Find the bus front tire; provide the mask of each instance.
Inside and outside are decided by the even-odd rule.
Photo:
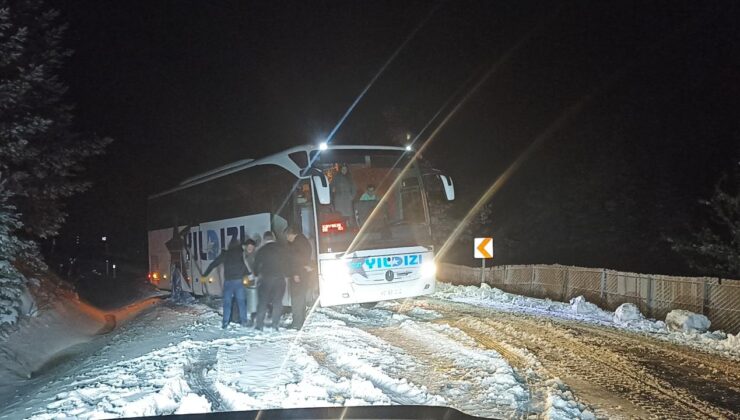
[[[363,308],[367,309],[371,309],[375,307],[376,306],[378,302],[367,302],[365,303],[360,303],[360,306]]]

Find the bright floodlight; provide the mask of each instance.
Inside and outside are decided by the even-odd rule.
[[[321,142],[319,146],[319,149],[323,151],[323,150],[327,150],[328,146],[329,145],[325,142]]]
[[[412,150],[412,146],[410,145],[406,145],[405,149],[406,151],[410,151]]]

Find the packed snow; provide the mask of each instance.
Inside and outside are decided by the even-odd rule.
[[[511,294],[484,284],[480,286],[461,286],[438,282],[434,297],[507,311],[525,312],[540,316],[546,316],[608,326],[637,333],[649,335],[656,338],[721,354],[736,359],[740,359],[740,335],[727,334],[722,331],[708,332],[709,321],[705,316],[685,311],[674,311],[675,329],[669,328],[665,321],[646,319],[634,304],[623,304],[614,312],[601,309],[581,296],[577,297],[566,303]]]
[[[482,347],[460,330],[450,325],[428,322],[441,317],[437,312],[419,307],[388,303],[385,308],[365,309],[358,306],[319,309],[313,312],[302,331],[287,330],[261,332],[233,325],[222,331],[218,312],[202,304],[182,305],[164,301],[110,337],[104,346],[84,359],[63,366],[41,378],[30,399],[13,402],[0,414],[0,418],[50,419],[63,417],[102,418],[294,407],[379,405],[397,404],[450,406],[474,415],[503,417],[520,416],[529,412],[531,395],[526,383],[499,353]],[[545,414],[546,418],[589,417],[586,408],[565,391],[554,388],[550,395],[554,401]]]
[[[102,418],[297,407],[378,405],[396,404],[449,406],[473,415],[493,417],[594,418],[593,411],[579,400],[562,380],[542,375],[535,355],[525,348],[483,346],[477,336],[434,310],[429,299],[382,302],[373,310],[354,305],[331,308],[319,308],[312,312],[303,331],[286,330],[261,332],[233,325],[222,331],[218,311],[200,303],[181,304],[168,300],[147,310],[120,329],[90,342],[91,351],[29,380],[23,391],[28,393],[28,398],[9,399],[0,419]],[[556,317],[609,326],[732,355],[740,356],[740,338],[720,332],[671,332],[664,322],[646,319],[634,304],[623,304],[613,312],[602,310],[580,296],[566,303],[513,295],[487,286],[454,286],[440,282],[435,298],[547,317]],[[504,354],[527,361],[528,369],[514,368]]]

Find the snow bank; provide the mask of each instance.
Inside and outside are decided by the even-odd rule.
[[[673,310],[666,315],[666,324],[669,329],[675,331],[679,331],[687,333],[692,332],[698,332],[702,333],[707,331],[711,323],[709,319],[704,315],[698,314],[686,310],[679,309]]]
[[[483,306],[511,309],[524,310],[528,312],[535,312],[540,314],[557,313],[571,319],[591,319],[611,321],[613,313],[601,309],[589,302],[582,296],[572,299],[570,303],[566,303],[523,296],[505,292],[485,284],[479,286],[458,286],[447,283],[438,282],[436,292],[433,296],[439,298],[451,300]]]
[[[646,319],[633,304],[625,303],[614,312],[604,310],[597,307],[580,296],[571,300],[571,304],[516,295],[493,288],[485,284],[480,287],[472,286],[453,285],[449,283],[437,282],[437,291],[432,297],[507,311],[531,313],[540,316],[548,316],[614,327],[637,333],[650,335],[654,338],[721,354],[727,357],[740,359],[740,335],[726,334],[722,331],[708,332],[710,321],[702,315],[680,310],[674,311],[672,328],[667,325],[668,321]]]
[[[624,303],[619,306],[614,312],[613,321],[616,323],[627,323],[635,321],[639,321],[644,320],[644,317],[637,306],[631,303]]]
[[[59,356],[62,351],[73,346],[89,340],[106,326],[105,314],[99,313],[92,308],[80,302],[62,298],[56,301],[49,307],[43,310],[35,317],[21,319],[16,327],[0,345],[0,369],[19,377],[28,378],[45,364],[51,360]],[[0,378],[12,379],[1,374]]]

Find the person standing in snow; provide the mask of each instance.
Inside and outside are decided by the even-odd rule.
[[[307,238],[295,228],[291,226],[286,231],[286,238],[288,242],[287,248],[290,261],[290,271],[288,276],[289,280],[291,300],[291,305],[293,320],[290,328],[301,330],[305,321],[306,309],[306,295],[310,284],[312,248]]]
[[[182,298],[182,282],[185,275],[183,272],[182,255],[185,245],[184,236],[188,234],[191,227],[190,225],[181,230],[179,230],[176,222],[172,230],[172,237],[165,244],[170,255],[170,269],[171,295],[174,301],[180,301]]]
[[[227,249],[221,252],[217,258],[208,266],[203,276],[207,277],[210,272],[223,263],[224,268],[223,305],[223,311],[222,328],[226,328],[231,319],[232,300],[236,299],[241,324],[246,327],[247,323],[246,294],[243,285],[243,279],[245,275],[251,274],[244,262],[244,257],[242,248],[240,242],[235,238],[230,241]]]
[[[286,265],[287,260],[283,246],[275,242],[275,236],[270,230],[263,235],[263,242],[261,246],[257,251],[255,259],[254,270],[255,275],[259,277],[259,286],[258,293],[259,295],[255,325],[256,330],[262,330],[264,325],[264,320],[267,310],[267,305],[272,303],[272,327],[278,331],[280,318],[282,314],[282,298],[285,292],[285,280],[287,272]]]
[[[356,187],[349,172],[348,166],[343,164],[340,168],[339,172],[335,174],[332,180],[331,189],[333,196],[334,209],[344,216],[349,218],[349,224],[353,224],[354,215],[353,206],[353,200],[356,193]]]
[[[248,325],[252,326],[255,318],[256,318],[256,307],[258,300],[258,294],[256,284],[256,276],[252,275],[250,279],[249,283],[245,285],[245,291],[247,298],[247,311],[250,318]],[[244,244],[245,256],[245,262],[251,273],[255,265],[255,261],[257,246],[256,242],[251,238],[246,240]]]
[[[250,311],[250,305],[254,306],[257,298],[255,293],[253,293],[253,284],[250,283],[254,280],[250,277],[244,278],[242,283],[245,290],[245,297],[247,305],[247,319],[239,319],[240,324],[250,326],[253,320],[255,311]],[[254,259],[256,247],[256,242],[251,239],[247,239],[242,246],[245,252],[244,257],[244,261],[248,271],[251,274],[254,263]],[[231,314],[232,318],[230,321],[234,321],[233,317],[238,316],[239,313],[236,298],[232,302]]]

